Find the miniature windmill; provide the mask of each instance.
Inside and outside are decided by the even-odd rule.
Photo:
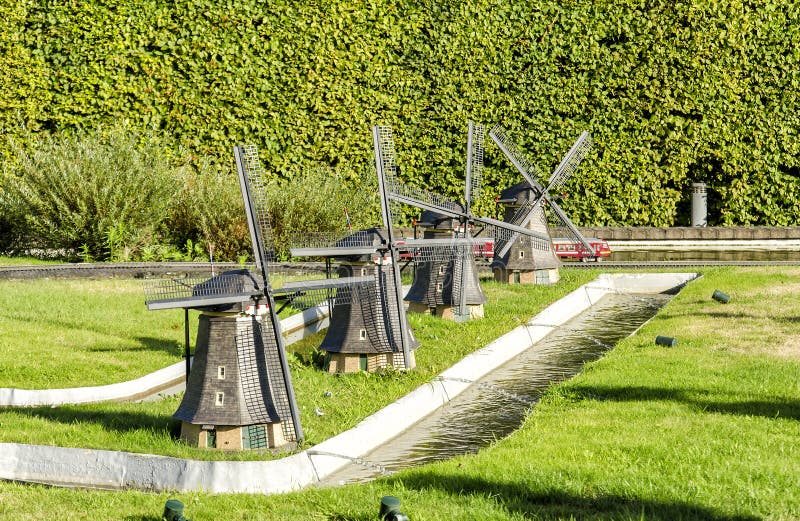
[[[520,151],[501,126],[496,126],[490,130],[489,135],[526,181],[508,189],[501,194],[501,201],[507,204],[506,221],[520,226],[541,230],[547,227],[547,216],[552,222],[551,230],[556,229],[590,257],[594,255],[594,250],[551,195],[551,191],[559,190],[572,175],[591,147],[592,140],[588,132],[583,131],[548,179],[546,186],[535,180],[540,177],[538,169]],[[524,283],[551,283],[558,280],[557,272],[558,262],[552,249],[552,242],[548,241],[546,249],[531,243],[524,237],[517,236],[496,248],[493,266],[496,280]]]
[[[522,235],[516,237],[505,255],[501,256],[496,251],[491,264],[495,281],[513,284],[553,284],[558,282],[561,263],[552,247],[552,243],[544,244],[540,241],[535,242]],[[534,200],[533,188],[524,180],[502,191],[496,203],[504,205],[504,221],[513,222],[517,213]],[[532,216],[526,227],[543,233],[549,233],[543,205],[539,204],[531,210]]]
[[[179,279],[148,281],[145,287],[148,309],[184,308],[200,310],[195,359],[187,379],[186,393],[174,417],[182,422],[181,437],[192,445],[228,449],[271,448],[302,440],[303,436],[286,356],[280,322],[275,307],[276,298],[311,305],[336,294],[338,290],[367,282],[367,278],[304,280],[284,283],[279,289],[272,288],[268,266],[270,258],[271,232],[267,210],[264,182],[256,148],[236,146],[234,152],[257,271],[234,270],[204,279]]]
[[[469,306],[470,287],[477,287],[481,296],[474,259],[473,247],[480,242],[472,237],[473,230],[495,239],[496,244],[504,244],[512,239],[515,234],[521,234],[538,243],[549,244],[549,236],[545,233],[487,217],[476,216],[472,212],[472,201],[479,191],[482,174],[484,127],[470,122],[468,131],[465,205],[460,204],[434,193],[415,187],[404,185],[399,182],[391,129],[387,127],[374,127],[373,132],[375,141],[376,157],[382,160],[377,165],[382,194],[388,205],[390,201],[414,206],[423,210],[433,226],[440,229],[449,227],[453,230],[450,238],[431,238],[422,240],[420,251],[425,253],[414,255],[418,274],[407,299],[419,303],[425,308],[436,309],[440,306],[449,306],[456,321],[469,320],[471,313]],[[451,288],[449,292],[450,302],[433,298],[446,293],[444,285],[449,281]]]
[[[330,372],[356,372],[361,370],[372,372],[389,367],[411,369],[416,366],[413,351],[419,345],[407,323],[405,310],[398,299],[400,280],[396,262],[389,252],[387,230],[379,228],[371,228],[351,233],[338,240],[332,240],[328,237],[317,238],[306,234],[306,238],[316,242],[316,246],[296,247],[291,250],[292,255],[298,257],[323,257],[339,261],[337,272],[340,279],[357,277],[369,279],[368,283],[342,288],[333,300],[329,327],[319,349],[326,352],[326,369]]]

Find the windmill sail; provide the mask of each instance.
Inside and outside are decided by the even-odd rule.
[[[504,128],[498,125],[490,130],[489,135],[507,158],[528,183],[536,196],[532,200],[519,208],[512,221],[519,226],[526,226],[535,213],[535,209],[546,201],[554,217],[566,232],[566,236],[572,241],[582,246],[587,251],[593,253],[593,249],[577,228],[551,196],[549,191],[560,189],[575,172],[577,167],[584,158],[592,145],[592,140],[588,132],[584,131],[565,155],[558,166],[549,178],[547,188],[537,181],[538,171],[532,163],[519,149],[514,142],[508,135]],[[496,254],[503,256],[508,252],[515,237],[511,240],[505,241],[496,249]]]
[[[465,196],[465,201],[463,205],[438,194],[416,187],[405,185],[399,181],[397,174],[398,170],[395,160],[395,150],[391,127],[374,127],[376,158],[381,158],[377,164],[382,185],[385,186],[386,198],[390,201],[409,205],[460,221],[454,234],[449,251],[445,246],[439,247],[432,244],[427,249],[420,252],[418,262],[424,262],[426,257],[447,257],[451,259],[461,255],[462,260],[450,267],[458,273],[458,281],[453,276],[455,299],[455,315],[462,320],[468,315],[464,301],[466,294],[460,287],[466,281],[465,276],[470,273],[466,263],[474,264],[473,246],[488,238],[494,238],[496,243],[504,244],[518,235],[523,235],[548,246],[551,238],[545,233],[527,228],[522,224],[505,222],[490,217],[474,215],[472,208],[474,200],[479,196],[482,178],[485,131],[484,126],[470,122],[468,127]],[[481,234],[482,240],[473,239],[473,234]]]

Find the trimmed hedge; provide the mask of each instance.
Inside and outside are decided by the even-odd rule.
[[[583,129],[591,131],[597,145],[568,186],[569,195],[562,205],[582,225],[667,225],[687,223],[690,182],[703,181],[710,185],[710,223],[781,225],[796,223],[800,210],[800,110],[800,6],[783,0],[623,1],[568,3],[552,0],[534,2],[401,0],[381,3],[240,0],[232,3],[207,0],[73,0],[66,2],[22,0],[0,10],[0,123],[3,133],[17,135],[22,124],[37,132],[90,126],[123,117],[145,128],[162,130],[199,158],[208,157],[229,165],[231,146],[244,141],[259,144],[266,169],[288,179],[314,164],[326,164],[352,175],[369,167],[371,150],[370,126],[379,123],[394,126],[405,180],[460,198],[463,189],[466,120],[503,124],[544,171],[551,170]],[[497,151],[487,145],[486,189],[479,210],[491,212],[493,196],[516,177]]]

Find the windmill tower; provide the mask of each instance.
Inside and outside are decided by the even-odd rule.
[[[476,216],[472,211],[472,201],[478,192],[482,175],[483,157],[484,127],[470,122],[468,130],[465,203],[463,205],[426,190],[402,184],[398,178],[392,133],[390,127],[373,127],[376,155],[383,160],[377,164],[382,196],[386,201],[387,209],[391,203],[407,204],[440,217],[431,218],[431,228],[446,229],[448,221],[458,223],[449,239],[430,236],[419,241],[406,241],[419,246],[413,256],[416,263],[418,276],[409,293],[410,306],[423,310],[440,309],[438,301],[431,298],[431,294],[444,293],[444,281],[449,277],[452,287],[449,293],[450,299],[443,304],[457,322],[468,320],[474,313],[468,305],[471,285],[479,286],[474,257],[474,247],[485,241],[474,238],[481,234],[486,238],[495,238],[495,244],[501,246],[514,239],[516,234],[520,234],[540,243],[549,244],[549,235],[528,228],[487,217]],[[435,277],[445,276],[441,288]],[[433,264],[446,262],[448,267],[444,268]],[[527,217],[527,207],[521,217]]]
[[[500,201],[506,204],[505,220],[518,226],[547,231],[551,235],[554,228],[585,251],[593,253],[595,251],[557,203],[550,191],[558,191],[573,174],[592,146],[592,140],[588,132],[583,132],[563,158],[544,185],[536,180],[542,176],[531,161],[521,152],[502,127],[498,125],[489,131],[489,135],[525,181],[503,191]],[[515,234],[514,238],[496,249],[492,266],[496,280],[512,283],[546,284],[558,282],[558,267],[560,263],[554,253],[551,239],[547,243],[531,244],[526,238]]]
[[[534,242],[527,237],[519,235],[513,240],[505,255],[500,256],[496,251],[491,265],[495,281],[513,284],[540,284],[545,285],[554,284],[560,280],[559,269],[561,262],[553,250],[552,243],[545,244],[540,241]],[[497,202],[504,205],[504,220],[512,223],[517,212],[531,203],[535,198],[533,190],[527,182],[521,182],[502,191]],[[549,233],[543,205],[539,205],[532,209],[532,215],[526,227],[541,233]]]
[[[414,351],[419,345],[405,318],[405,309],[398,305],[397,297],[399,278],[395,280],[395,266],[389,251],[387,230],[380,228],[371,228],[353,233],[337,241],[323,240],[324,245],[314,248],[292,248],[292,256],[323,256],[338,261],[337,274],[339,278],[355,278],[368,279],[366,283],[341,289],[333,299],[330,324],[319,349],[326,352],[326,370],[333,373],[365,371],[373,372],[390,367],[397,369],[412,369],[416,365]],[[404,352],[404,338],[407,343],[408,359]]]
[[[301,441],[303,436],[289,370],[281,327],[276,308],[276,299],[299,310],[335,297],[343,290],[340,300],[346,300],[347,290],[371,282],[372,277],[354,277],[318,280],[287,280],[279,287],[273,287],[274,271],[268,268],[272,257],[272,239],[264,180],[256,146],[235,146],[234,153],[257,270],[233,270],[208,278],[147,281],[145,286],[146,302],[149,309],[183,308],[200,310],[195,356],[183,400],[174,416],[182,422],[181,437],[189,444],[201,447],[229,449],[273,448]]]
[[[456,320],[456,308],[459,304],[460,291],[465,295],[466,315],[472,319],[484,317],[483,305],[489,299],[480,287],[479,274],[472,247],[463,247],[458,250],[456,255],[434,257],[430,260],[415,259],[415,270],[414,281],[405,299],[409,304],[409,312],[428,313],[450,320]],[[424,211],[418,225],[424,228],[423,239],[432,240],[452,239],[458,237],[462,230],[461,220],[431,211]]]

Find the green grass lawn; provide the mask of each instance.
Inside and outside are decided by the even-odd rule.
[[[182,312],[174,310],[147,312],[143,303],[139,281],[64,281],[16,282],[7,284],[9,294],[29,303],[24,311],[0,307],[0,327],[5,329],[4,318],[19,331],[0,353],[5,373],[20,372],[0,386],[35,387],[58,387],[81,385],[114,382],[140,376],[181,359]],[[377,374],[329,375],[312,364],[312,351],[322,341],[323,332],[290,347],[290,366],[307,447],[353,427],[366,417],[424,383],[460,359],[520,324],[558,298],[597,275],[587,270],[564,270],[560,284],[550,287],[510,286],[484,280],[483,287],[489,296],[484,319],[461,324],[421,315],[410,314],[409,321],[422,345],[416,352],[417,368],[411,372],[393,371]],[[132,451],[198,459],[266,459],[273,455],[259,451],[223,452],[193,448],[173,440],[178,426],[171,418],[179,403],[179,396],[162,402],[130,403],[110,403],[0,410],[0,441]],[[60,300],[57,318],[47,318],[40,292],[51,292],[55,286]],[[35,351],[27,347],[42,334],[60,339],[58,345],[39,345]],[[36,361],[37,357],[47,357],[46,376]],[[70,316],[70,308],[83,310]],[[314,411],[318,408],[325,413],[320,417]]]
[[[800,268],[709,268],[638,332],[574,378],[552,387],[516,433],[474,454],[405,471],[368,484],[306,491],[276,496],[246,495],[211,495],[200,493],[156,494],[135,491],[115,492],[60,489],[13,483],[0,483],[0,518],[20,520],[40,519],[43,511],[53,519],[79,520],[100,519],[158,520],[166,498],[182,499],[189,519],[240,520],[263,519],[376,520],[380,495],[398,495],[405,511],[414,520],[488,519],[493,520],[567,519],[636,519],[781,520],[800,519],[800,308]],[[679,342],[675,348],[655,346],[655,335],[675,336]],[[726,306],[709,299],[715,288],[732,295]],[[414,325],[424,331],[424,319]],[[358,382],[355,377],[334,380]]]
[[[183,352],[183,310],[148,311],[144,303],[144,294],[141,282],[132,280],[41,279],[37,280],[0,280],[0,387],[35,389],[109,384],[136,378],[179,361]]]
[[[61,262],[57,260],[45,260],[28,256],[6,256],[0,255],[0,266],[19,266],[43,264],[57,264]]]

